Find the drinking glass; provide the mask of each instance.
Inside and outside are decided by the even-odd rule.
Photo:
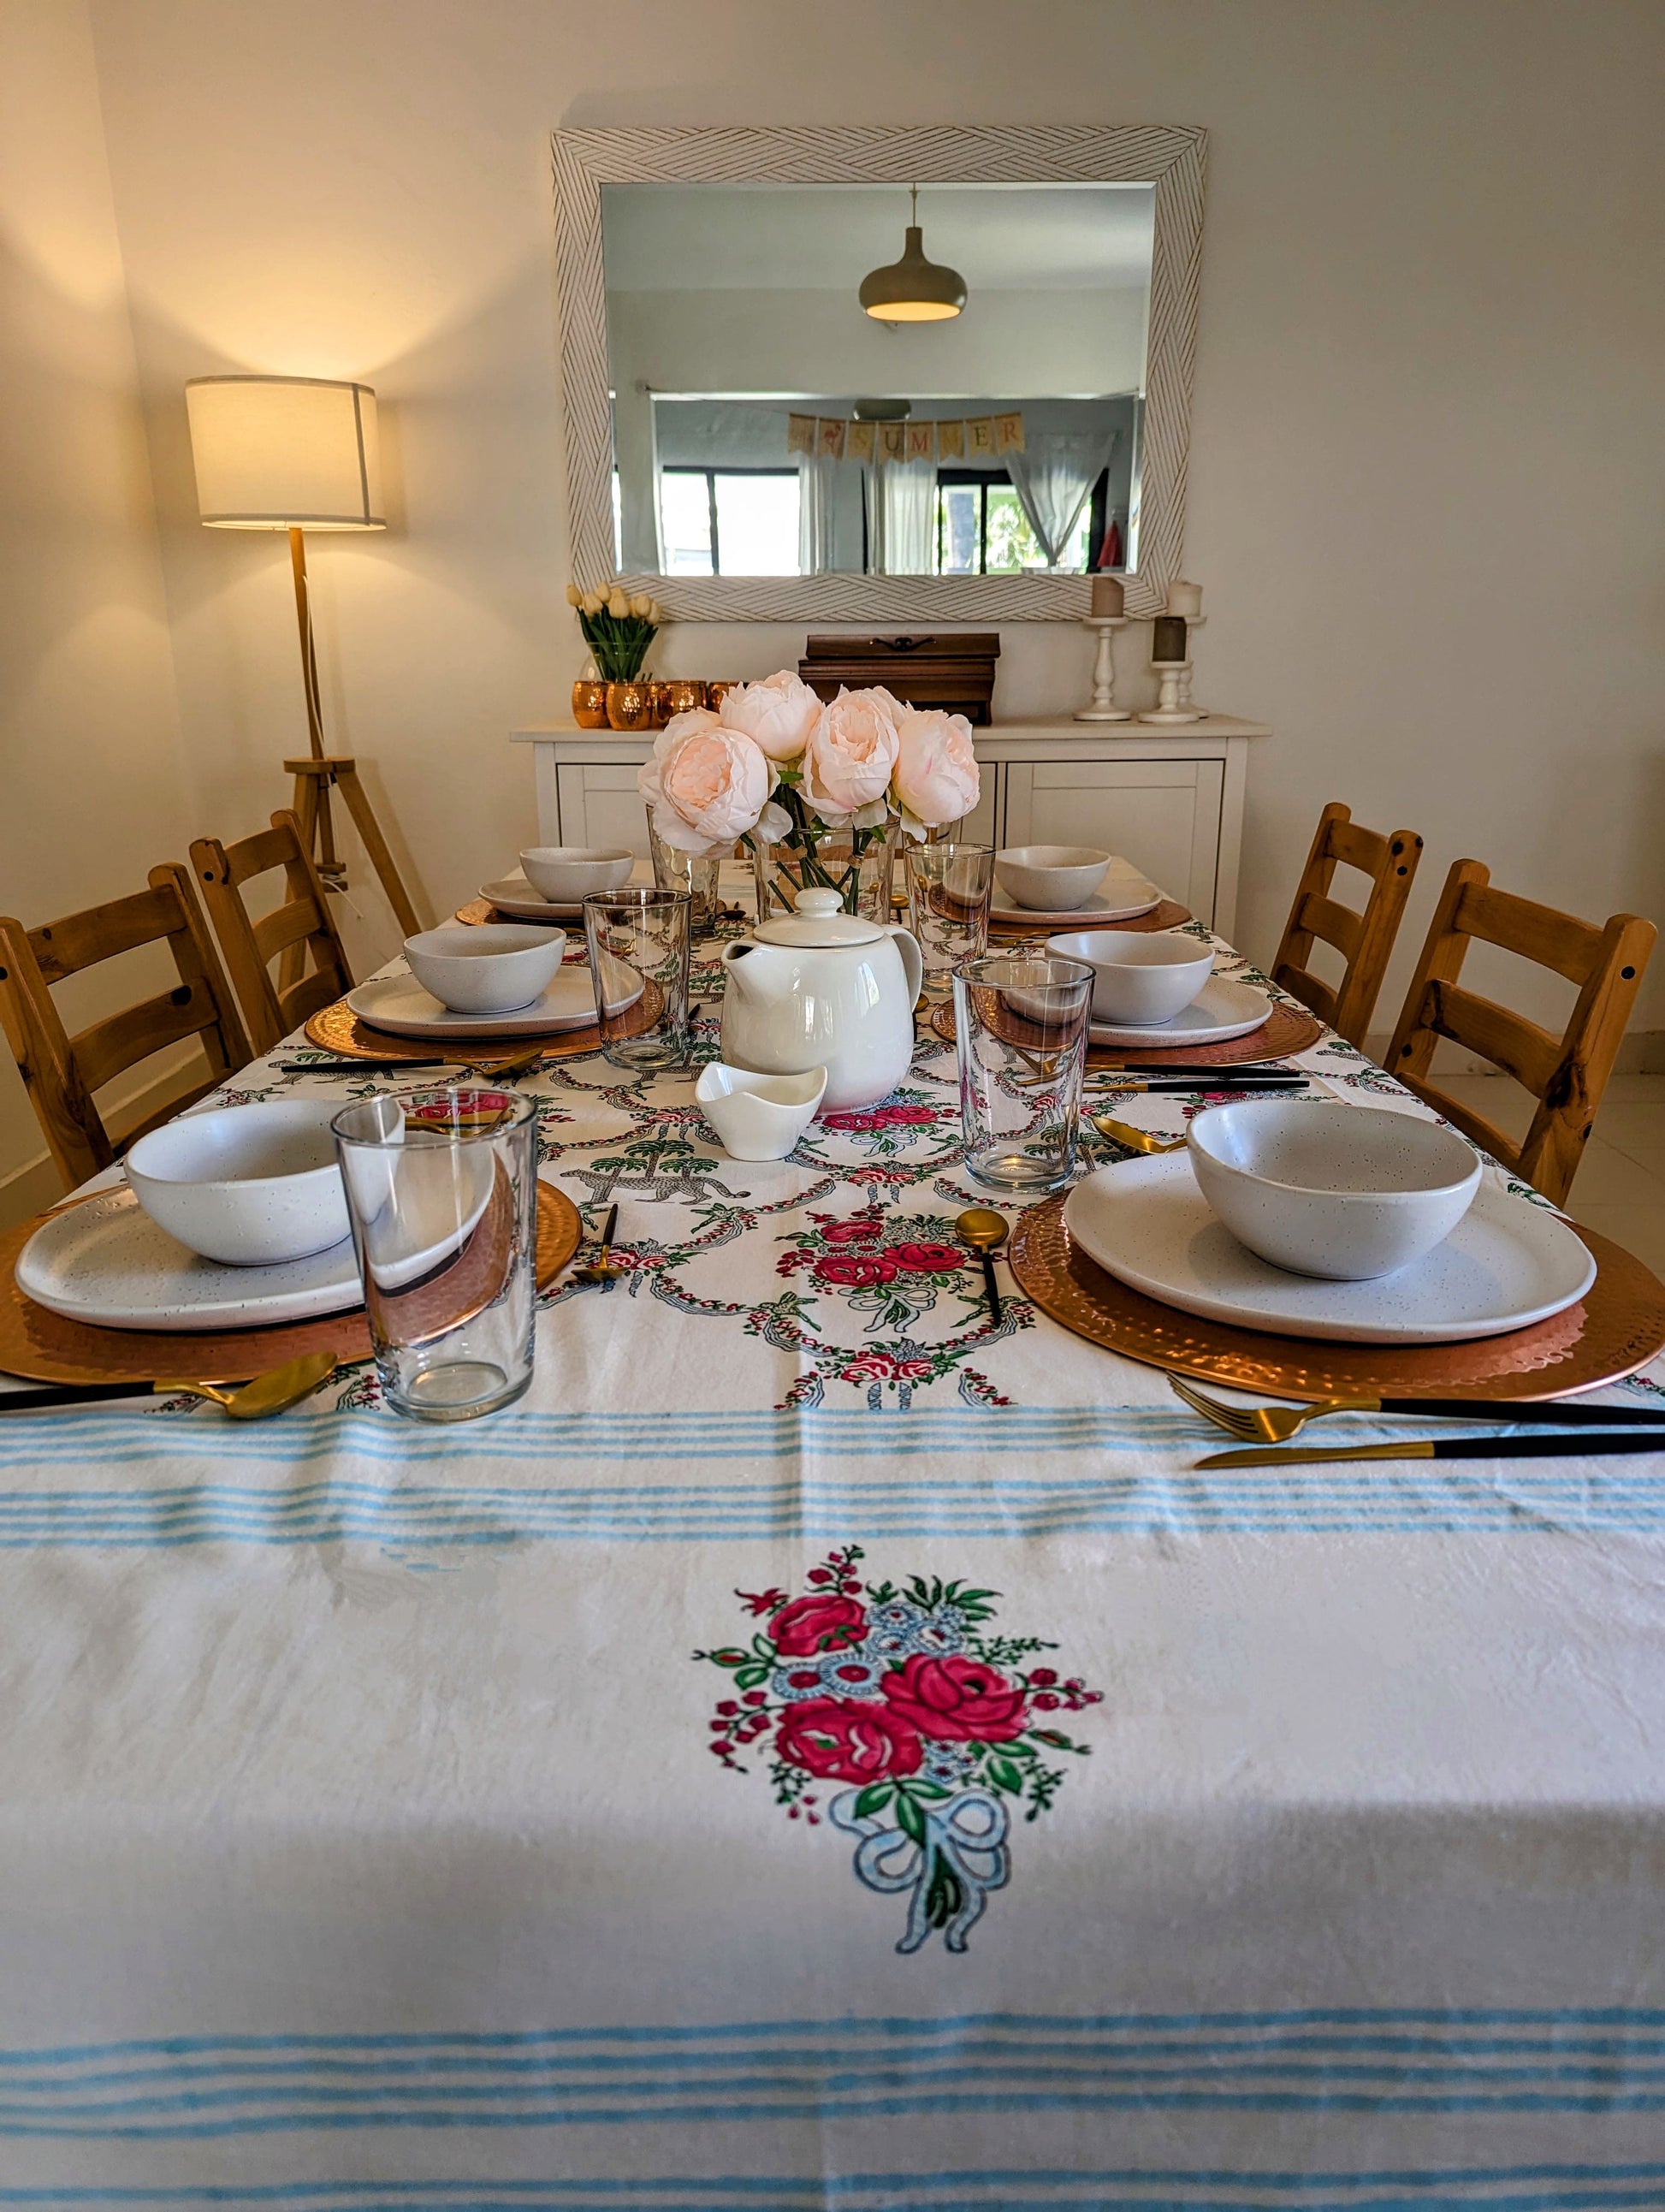
[[[690,896],[690,929],[705,933],[714,927],[720,903],[719,885],[721,854],[695,855],[670,846],[663,842],[649,821],[649,839],[655,886],[662,891],[684,891]]]
[[[940,1001],[949,995],[953,970],[986,955],[994,858],[992,848],[946,841],[909,846],[905,858],[912,932],[921,948],[925,976],[922,996]]]
[[[966,1170],[972,1180],[993,1190],[1034,1194],[1056,1189],[1068,1181],[1074,1166],[1093,976],[1091,969],[1074,960],[1012,953],[969,962],[953,975],[957,1050]]]
[[[333,1117],[334,1131],[381,1389],[394,1410],[421,1419],[451,1422],[478,1417],[512,1403],[526,1390],[532,1374],[536,1234],[536,1110],[531,1100],[498,1090],[436,1087],[363,1099]]]
[[[692,897],[689,891],[630,888],[585,897],[585,927],[604,1052],[612,1064],[636,1073],[687,1064],[690,1045],[689,1017]]]

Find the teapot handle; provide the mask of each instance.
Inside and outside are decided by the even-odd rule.
[[[909,999],[910,1011],[917,1005],[923,985],[923,967],[921,952],[916,940],[908,929],[898,924],[890,924],[885,926],[895,941],[902,963]]]

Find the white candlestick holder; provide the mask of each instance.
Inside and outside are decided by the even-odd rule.
[[[1085,722],[1122,722],[1133,719],[1131,711],[1114,704],[1115,675],[1112,647],[1114,633],[1127,625],[1127,617],[1090,616],[1082,618],[1083,625],[1098,633],[1093,676],[1093,692],[1091,704],[1075,713],[1073,719]]]
[[[1191,673],[1191,663],[1188,660],[1176,662],[1154,662],[1151,664],[1159,678],[1159,696],[1156,707],[1142,713],[1136,718],[1143,724],[1162,726],[1186,725],[1206,719],[1202,712],[1182,703],[1182,696]]]
[[[1193,708],[1192,685],[1193,663],[1188,659],[1184,666],[1177,702],[1180,707],[1188,709]],[[1207,619],[1206,616],[1200,614],[1188,618],[1188,641],[1190,635],[1205,626]],[[1206,718],[1206,710],[1199,710],[1199,718]]]

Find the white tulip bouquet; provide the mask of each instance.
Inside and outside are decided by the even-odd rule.
[[[678,850],[709,855],[744,840],[757,854],[772,844],[788,858],[798,885],[830,887],[854,911],[863,854],[898,829],[915,839],[973,811],[981,792],[969,723],[961,715],[908,707],[881,688],[847,692],[825,703],[794,674],[784,670],[760,682],[734,687],[725,695],[719,712],[695,711],[674,717],[655,740],[653,757],[638,773],[659,840]],[[843,848],[836,860],[821,850],[829,837]]]
[[[615,584],[606,592],[581,591],[575,584],[568,586],[567,602],[577,611],[581,631],[594,657],[599,675],[607,681],[628,681],[639,675],[648,647],[665,618],[662,608],[647,595],[628,596]]]

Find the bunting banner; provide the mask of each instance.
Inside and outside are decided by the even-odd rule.
[[[985,417],[939,420],[854,421],[787,414],[787,451],[788,455],[808,454],[868,465],[917,462],[988,462],[1026,449],[1024,416],[1020,410]]]

